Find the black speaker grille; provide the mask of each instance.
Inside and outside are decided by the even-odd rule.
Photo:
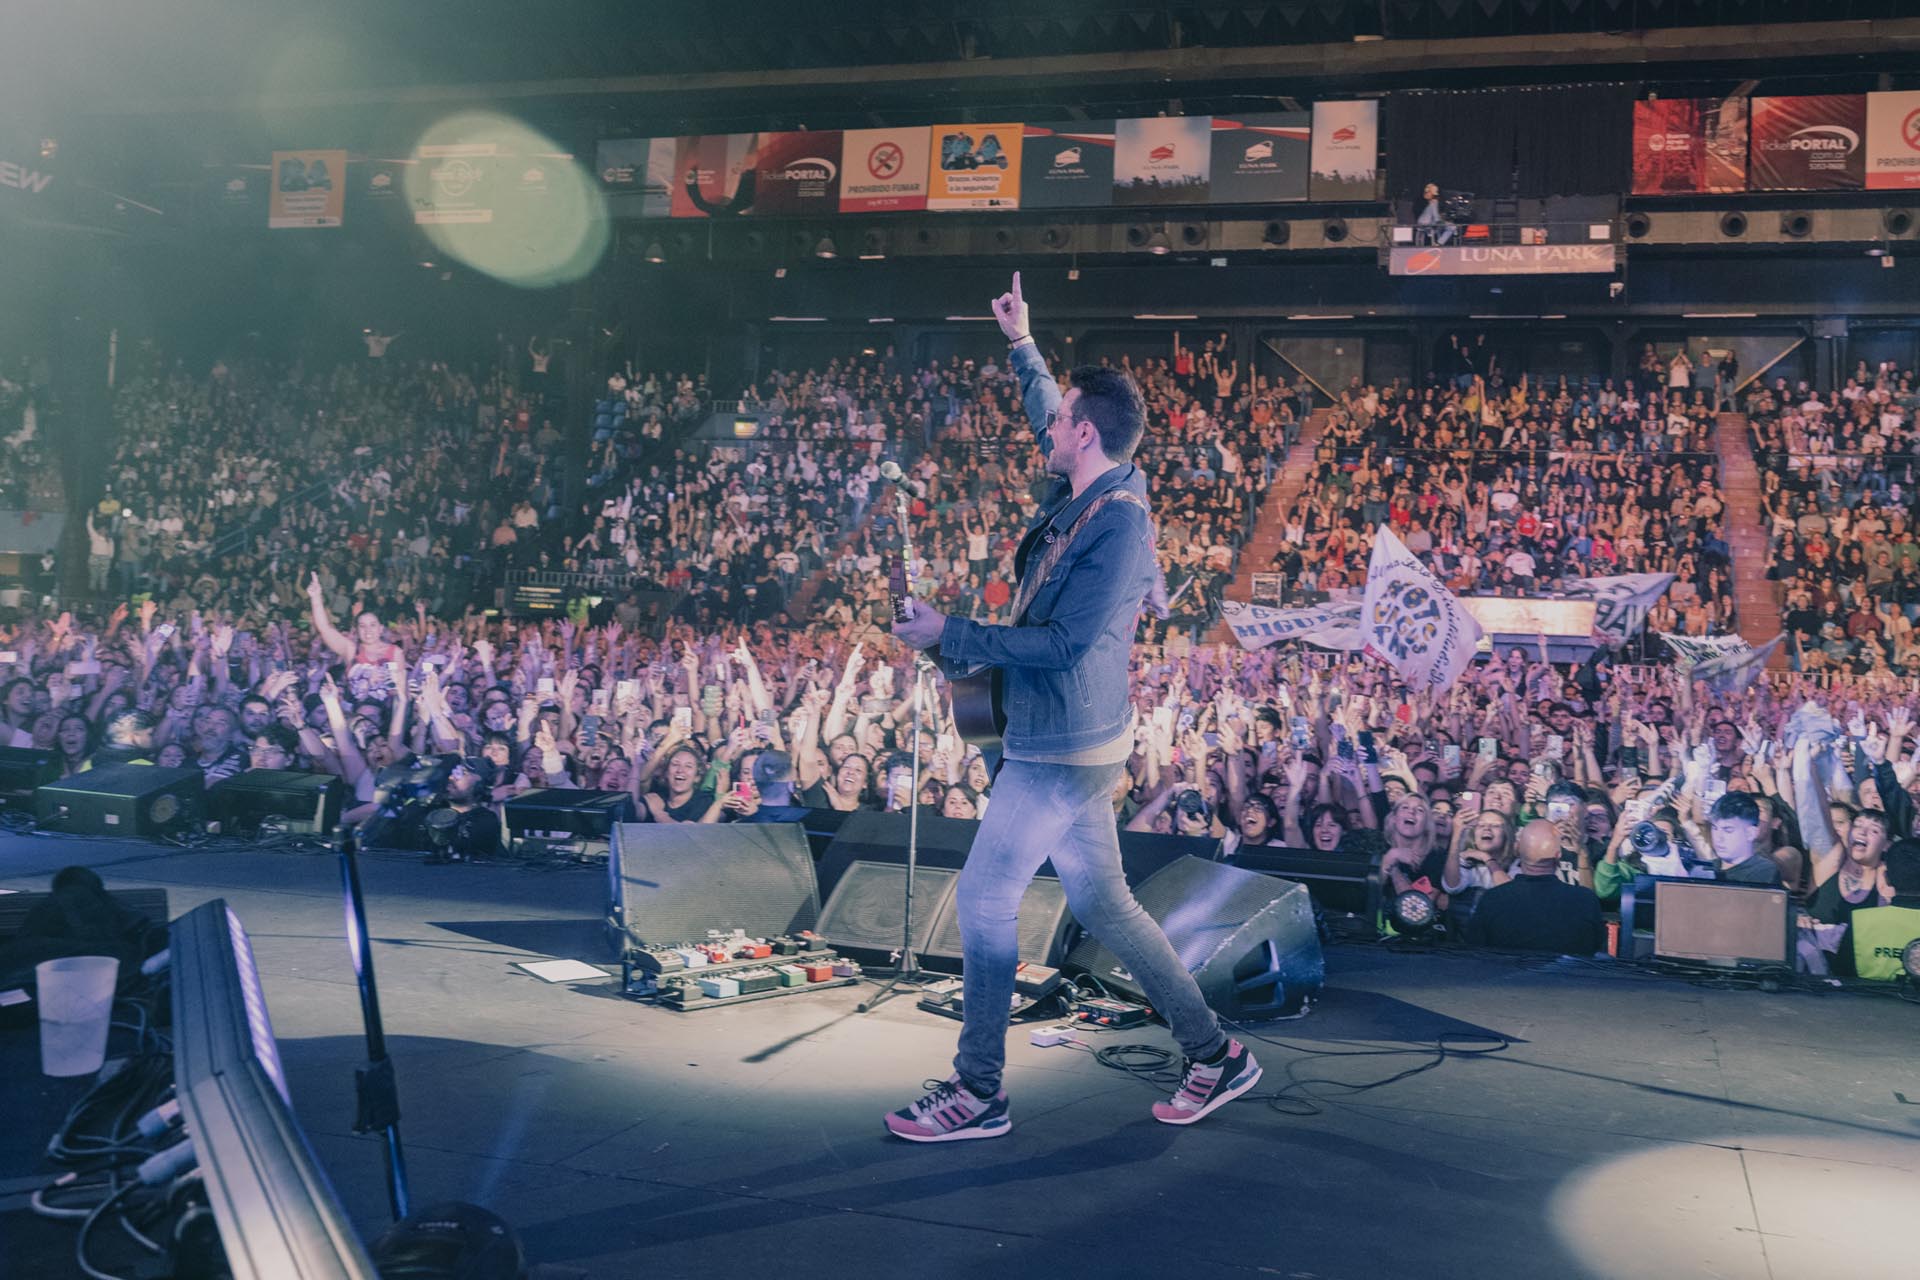
[[[1138,887],[1135,895],[1149,915],[1160,924],[1185,967],[1195,975],[1208,1002],[1219,1011],[1235,1017],[1274,1012],[1280,1004],[1320,985],[1322,962],[1305,890],[1296,884],[1222,864],[1185,857],[1168,865]],[[1088,934],[1070,952],[1066,967],[1087,973],[1118,993],[1138,998],[1145,994],[1105,945]],[[1237,989],[1263,969],[1271,978],[1256,992]]]
[[[1059,880],[1037,877],[1027,888],[1019,906],[1017,930],[1019,960],[1057,968],[1060,958],[1056,953],[1068,915],[1065,892]],[[956,895],[949,896],[945,907],[935,924],[930,942],[924,950],[928,956],[960,962],[963,954]]]
[[[906,867],[899,865],[856,860],[843,874],[821,913],[817,930],[835,946],[876,951],[896,950],[902,940]],[[912,942],[915,951],[925,951],[936,920],[947,911],[957,873],[953,869],[919,866],[915,882],[915,918]]]
[[[624,908],[627,935],[639,946],[703,940],[708,930],[741,928],[753,936],[774,936],[817,927],[820,908],[813,862],[803,829],[799,824],[640,824],[616,826],[612,870],[617,906]]]

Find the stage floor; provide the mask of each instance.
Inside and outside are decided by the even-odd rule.
[[[1433,1055],[1322,1057],[1318,1053],[1432,1042],[1444,1033],[1500,1033],[1514,1042],[1504,1053],[1450,1057],[1434,1069],[1362,1094],[1320,1086],[1317,1115],[1292,1115],[1242,1100],[1189,1130],[1158,1125],[1146,1112],[1157,1091],[1069,1047],[1034,1048],[1015,1030],[1008,1075],[1015,1132],[1001,1140],[919,1148],[884,1137],[879,1116],[948,1071],[956,1026],[901,999],[867,1016],[853,1012],[862,987],[681,1015],[615,998],[612,984],[546,985],[509,964],[554,955],[600,962],[604,876],[591,872],[431,866],[384,856],[362,865],[416,1206],[448,1198],[483,1203],[517,1227],[530,1261],[604,1278],[734,1273],[836,1277],[1001,1275],[1383,1277],[1907,1277],[1914,1273],[1911,1219],[1920,1179],[1920,1008],[1892,999],[1729,990],[1564,961],[1400,954],[1350,945],[1328,953],[1329,988],[1309,1018],[1261,1029],[1298,1049],[1258,1044],[1266,1093],[1293,1075],[1363,1083],[1418,1065]],[[357,997],[343,938],[337,864],[330,856],[280,852],[172,853],[151,845],[0,837],[0,887],[41,890],[59,865],[89,863],[114,887],[165,886],[175,912],[224,896],[252,933],[298,1114],[345,1204],[369,1237],[387,1222],[381,1144],[352,1134],[354,1067],[363,1055]],[[43,1279],[74,1274],[71,1227],[30,1218],[24,1192],[49,1175],[38,1154],[76,1089],[39,1077],[32,1029],[0,1034],[7,1125],[0,1127],[0,1272]],[[1091,1039],[1171,1044],[1159,1028]]]

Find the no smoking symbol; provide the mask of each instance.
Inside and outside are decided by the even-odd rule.
[[[904,163],[904,153],[899,145],[890,141],[877,144],[870,151],[867,162],[870,175],[877,179],[887,180],[897,175]]]
[[[1908,114],[1902,123],[1901,130],[1902,141],[1911,149],[1920,150],[1920,109]]]

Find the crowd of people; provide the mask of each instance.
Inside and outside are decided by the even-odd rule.
[[[992,804],[992,761],[962,741],[939,698],[913,758],[908,657],[886,631],[896,492],[909,506],[911,587],[949,612],[1006,620],[1015,536],[1043,490],[1015,386],[992,362],[910,368],[887,353],[764,378],[735,403],[761,423],[752,441],[690,442],[713,397],[693,376],[614,374],[595,408],[593,451],[579,498],[565,496],[556,431],[538,378],[380,360],[319,375],[234,365],[198,381],[154,362],[122,385],[125,436],[88,523],[114,543],[98,609],[31,613],[0,629],[0,739],[53,752],[65,774],[126,760],[195,766],[214,784],[250,767],[316,769],[342,777],[354,818],[403,843],[436,811],[458,817],[470,854],[500,852],[499,804],[536,787],[629,791],[643,821],[716,822],[775,819],[805,808],[908,808],[976,818]],[[1127,827],[1218,840],[1221,856],[1281,844],[1378,863],[1391,893],[1423,893],[1452,933],[1472,941],[1589,953],[1603,947],[1599,913],[1642,871],[1781,885],[1800,903],[1805,968],[1852,972],[1851,915],[1912,895],[1920,694],[1882,664],[1826,664],[1711,695],[1673,665],[1551,664],[1542,650],[1496,654],[1439,695],[1411,691],[1379,663],[1309,650],[1196,644],[1311,393],[1244,375],[1222,340],[1127,364],[1146,394],[1154,438],[1145,453],[1176,617],[1145,625],[1134,655],[1135,748],[1115,805]],[[1635,387],[1504,384],[1493,368],[1419,389],[1347,387],[1289,525],[1295,591],[1350,586],[1374,525],[1389,524],[1462,590],[1517,590],[1562,575],[1670,569],[1677,631],[1727,626],[1726,559],[1705,402]],[[1781,494],[1906,561],[1904,516],[1862,530],[1859,513],[1913,494],[1912,478],[1892,459],[1853,478],[1785,463]],[[523,566],[673,591],[679,607],[648,626],[619,594],[534,623],[491,613],[490,588]],[[1756,447],[1795,440],[1813,410],[1772,413],[1754,397]],[[805,618],[788,612],[809,579],[818,592]],[[889,458],[906,463],[899,490],[879,473]]]
[[[47,372],[29,359],[0,359],[0,510],[57,511],[64,509],[64,492],[58,462],[40,427],[41,407],[47,393]]]
[[[1311,471],[1285,517],[1284,541],[1273,560],[1284,602],[1342,597],[1361,586],[1376,529],[1385,524],[1457,594],[1537,596],[1559,579],[1663,571],[1676,575],[1648,629],[1699,636],[1731,633],[1737,622],[1712,409],[1706,392],[1600,380],[1536,382],[1523,373],[1509,384],[1495,363],[1468,357],[1463,367],[1493,370],[1430,379],[1423,387],[1363,385],[1356,376],[1334,406]]]
[[[1914,640],[1914,622],[1920,619],[1920,543],[1915,536],[1920,490],[1913,468],[1916,396],[1913,373],[1887,364],[1871,371],[1863,362],[1839,389],[1825,395],[1781,378],[1754,388],[1746,403],[1752,445],[1761,471],[1763,515],[1770,537],[1767,576],[1777,584],[1795,666],[1804,671],[1920,674],[1920,644]]]

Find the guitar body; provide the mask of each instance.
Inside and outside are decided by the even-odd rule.
[[[985,752],[1000,750],[1006,724],[1002,695],[1001,671],[990,668],[970,676],[949,678],[952,699],[955,731],[964,742]],[[893,614],[896,620],[904,621],[911,617],[914,606],[906,567],[911,561],[911,549],[906,539],[908,509],[905,492],[898,492],[898,511],[903,545],[900,554],[889,556],[887,568]]]
[[[1002,700],[1001,671],[996,668],[990,668],[974,675],[950,680],[956,734],[968,744],[985,751],[1000,749],[1007,722]]]

